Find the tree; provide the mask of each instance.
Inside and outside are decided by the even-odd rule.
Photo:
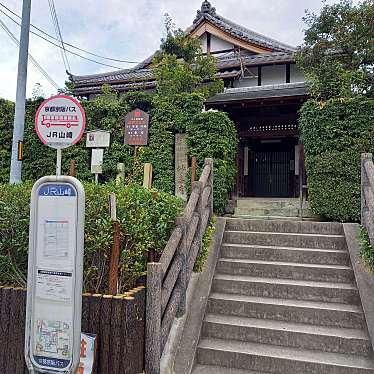
[[[305,74],[311,90],[311,94],[313,98],[324,100],[331,98],[362,96],[374,98],[374,0],[366,0],[354,6],[351,0],[341,0],[338,4],[324,6],[319,16],[307,12],[304,21],[308,27],[305,33],[304,45],[297,52],[296,59],[299,66]]]
[[[200,40],[192,37],[180,29],[176,29],[169,15],[165,14],[165,21],[166,37],[161,40],[160,50],[155,54],[154,61],[154,71],[157,82],[157,93],[166,96],[172,96],[179,93],[184,93],[201,92],[206,98],[223,90],[223,81],[215,78],[216,68],[214,56],[204,55],[202,52]]]

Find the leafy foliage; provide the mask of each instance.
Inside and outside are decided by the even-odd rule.
[[[111,147],[105,151],[102,181],[113,180],[117,173],[117,163],[121,162],[125,164],[125,173],[130,176],[133,172],[133,160],[134,148],[123,144],[124,131],[123,126],[125,115],[136,107],[149,111],[151,106],[151,95],[141,92],[130,93],[119,97],[104,86],[104,93],[89,101],[81,101],[86,113],[87,122],[86,127],[87,131],[100,128],[111,132]],[[34,130],[34,120],[36,111],[43,99],[39,98],[26,101],[26,111],[24,145],[23,180],[35,180],[44,175],[55,174],[55,151],[43,145]],[[0,183],[6,183],[9,178],[10,156],[11,149],[13,116],[14,109],[13,104],[4,100],[0,100],[0,113],[5,113],[0,119],[0,128],[2,135],[0,142],[0,168]],[[77,166],[77,175],[80,180],[88,181],[93,179],[90,169],[90,150],[86,149],[84,139],[78,144],[63,151],[63,162],[62,167],[63,173],[68,173],[70,165],[70,160],[75,159]]]
[[[213,158],[214,162],[214,208],[216,213],[223,213],[224,211],[228,193],[232,188],[235,182],[236,172],[236,156],[238,140],[235,126],[226,113],[220,112],[204,112],[195,116],[194,120],[187,125],[187,132],[188,136],[187,140],[189,157],[196,156],[198,167],[203,168],[205,158]]]
[[[202,242],[202,246],[201,250],[196,259],[194,266],[194,272],[199,273],[203,271],[204,267],[204,266],[209,255],[209,250],[214,236],[215,230],[216,219],[214,216],[210,224],[207,228],[203,237]]]
[[[363,95],[374,98],[374,50],[373,46],[374,32],[374,5],[373,0],[366,0],[356,5],[350,0],[341,0],[337,4],[325,5],[319,16],[309,12],[304,19],[308,27],[305,33],[305,40],[304,44],[297,54],[297,62],[305,74],[311,88],[312,97],[324,100],[336,97],[350,97],[358,95]]]
[[[210,55],[203,55],[200,41],[185,33],[180,29],[176,29],[170,17],[166,15],[165,23],[166,33],[166,38],[162,39],[160,49],[156,54],[153,61],[154,65],[153,70],[155,74],[157,83],[157,94],[164,96],[172,96],[184,92],[186,93],[199,92],[206,98],[215,94],[223,90],[223,81],[215,78],[216,69],[215,58]]]
[[[10,161],[12,141],[13,118],[14,112],[14,103],[4,99],[0,99],[0,131],[2,135],[0,139],[0,183],[8,182],[9,178],[10,168]]]
[[[309,201],[314,212],[327,218],[342,221],[359,221],[360,217],[360,154],[374,151],[374,129],[371,118],[374,111],[374,100],[357,98],[349,99],[334,99],[324,102],[320,102],[313,100],[308,101],[301,110],[300,129],[305,148],[308,181]]]
[[[359,239],[360,247],[361,247],[360,254],[361,257],[363,261],[369,268],[372,273],[374,273],[374,253],[372,245],[371,245],[369,237],[368,232],[365,227],[361,227]]]
[[[97,185],[85,182],[86,202],[85,248],[84,261],[84,291],[89,292],[106,292],[108,285],[108,276],[111,247],[113,240],[113,231],[109,213],[108,202],[109,193],[115,192],[117,197],[117,215],[121,225],[122,245],[119,276],[121,292],[133,287],[137,278],[144,275],[147,253],[151,249],[161,252],[168,239],[176,217],[181,212],[181,201],[174,196],[159,191],[155,201],[150,191],[136,185],[124,186],[117,186],[113,183],[102,185]],[[31,186],[30,182],[19,185],[0,185],[0,285],[25,286],[27,273],[28,231],[29,219],[29,205]]]

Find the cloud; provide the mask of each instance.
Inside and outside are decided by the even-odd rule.
[[[56,0],[55,3],[59,21],[65,41],[104,56],[135,61],[141,61],[150,55],[158,48],[164,29],[163,22],[165,13],[169,13],[177,26],[184,29],[191,25],[203,0],[192,0],[185,2],[170,0],[108,0],[104,1],[90,0]],[[302,42],[304,25],[302,19],[305,10],[318,11],[321,6],[320,0],[211,0],[212,5],[216,7],[217,13],[235,22],[251,29],[292,45],[298,45]],[[0,28],[0,96],[14,100],[16,92],[16,86],[18,55],[18,48]],[[30,38],[30,52],[33,56],[59,85],[63,86],[66,79],[65,70],[59,50],[33,35]],[[31,22],[54,36],[54,32],[48,6],[48,1],[32,1]],[[92,74],[114,69],[97,65],[68,54],[72,73],[77,75]],[[36,83],[40,83],[48,96],[57,92],[29,62],[27,92],[29,98],[32,94],[32,90]],[[17,14],[21,14],[21,0],[0,0]],[[0,14],[1,18],[19,39],[19,27]],[[98,60],[125,68],[134,65]],[[92,56],[88,57],[98,59]]]

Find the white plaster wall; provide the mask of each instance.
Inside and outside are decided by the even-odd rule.
[[[262,85],[268,85],[286,83],[286,65],[275,65],[273,66],[263,66],[262,69]]]
[[[235,80],[234,82],[234,86],[235,88],[244,87],[253,87],[258,85],[258,69],[259,68],[256,67],[252,68],[247,68],[246,70],[246,74],[247,76],[239,80]],[[251,74],[248,73],[250,72]]]
[[[305,78],[304,74],[300,71],[296,65],[297,64],[291,64],[290,69],[290,79],[291,83],[300,82],[305,82]]]
[[[207,53],[207,35],[205,32],[204,34],[200,36],[200,38],[202,45],[202,49],[203,53]]]
[[[221,39],[220,39],[213,35],[211,35],[211,52],[214,52],[223,50],[230,49],[234,48],[234,45],[227,42]],[[205,43],[206,45],[206,42]]]

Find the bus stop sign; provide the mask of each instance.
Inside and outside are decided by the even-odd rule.
[[[83,187],[76,178],[65,176],[48,176],[38,180],[33,187],[31,196],[27,298],[25,341],[25,357],[28,368],[31,373],[75,373],[79,363],[81,330],[81,316],[83,265],[85,195]]]
[[[40,140],[46,145],[52,148],[59,149],[63,149],[75,144],[80,140],[84,132],[86,120],[84,110],[78,101],[71,97],[63,95],[58,95],[45,100],[38,109],[35,119],[35,129]]]

